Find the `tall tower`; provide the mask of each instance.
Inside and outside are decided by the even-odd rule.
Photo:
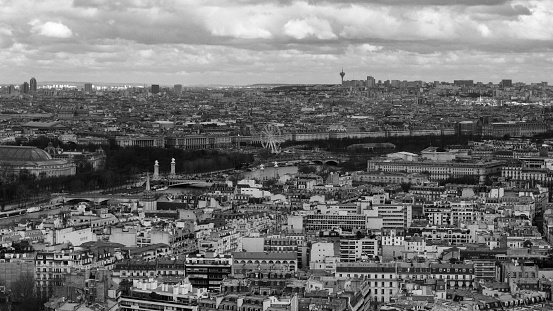
[[[37,82],[35,78],[33,76],[30,80],[30,91],[33,92],[37,92]]]
[[[85,94],[92,94],[92,84],[90,83],[85,83],[84,86],[84,90]]]
[[[148,172],[147,177],[147,179],[145,185],[145,189],[142,196],[141,201],[142,206],[144,211],[155,211],[157,208],[157,203],[155,199],[155,197],[150,187],[150,177]]]
[[[152,94],[156,94],[160,93],[160,86],[156,84],[152,84],[151,87],[151,92]]]
[[[176,165],[175,158],[172,158],[171,164],[171,168],[170,177],[173,178],[176,176],[175,167]]]
[[[180,96],[182,93],[182,84],[175,84],[174,87],[174,92],[175,94]]]
[[[21,85],[20,90],[20,92],[25,94],[29,93],[29,83],[25,82]]]
[[[341,83],[343,86],[345,73],[343,70],[343,67],[341,72],[340,73],[341,79]]]
[[[159,180],[160,176],[159,175],[159,163],[156,159],[154,163],[154,169],[153,180]]]

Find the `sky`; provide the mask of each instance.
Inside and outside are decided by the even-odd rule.
[[[39,81],[61,81],[201,85],[213,84],[242,85],[258,83],[339,83],[342,67],[346,74],[344,79],[365,79],[370,75],[379,80],[399,80],[448,81],[463,79],[496,83],[503,79],[511,79],[515,82],[553,82],[553,0],[220,0],[0,0],[0,83],[21,83],[34,77]]]

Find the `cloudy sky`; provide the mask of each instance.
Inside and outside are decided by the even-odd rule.
[[[181,84],[321,83],[338,83],[341,67],[346,73],[346,79],[365,79],[368,74],[382,80],[391,79],[432,81],[436,80],[471,79],[484,82],[498,82],[502,77],[525,82],[553,81],[553,0],[510,1],[506,0],[35,0],[0,0],[0,83],[21,83],[33,76],[40,81],[60,81]]]

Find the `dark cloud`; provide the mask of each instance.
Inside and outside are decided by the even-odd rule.
[[[510,3],[512,0],[272,0],[272,2],[284,5],[288,5],[299,2],[305,2],[312,5],[327,4],[353,4],[370,5],[399,6],[491,6],[495,6]],[[236,1],[230,1],[236,3],[260,3],[256,0],[238,0]]]
[[[481,20],[485,20],[490,18],[490,16],[513,17],[532,15],[531,10],[527,7],[522,5],[516,4],[518,5],[503,4],[505,5],[492,6],[494,7],[486,6],[476,6],[469,9],[469,13],[479,15]]]

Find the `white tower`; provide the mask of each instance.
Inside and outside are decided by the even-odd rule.
[[[260,179],[262,180],[266,179],[265,172],[265,167],[262,163],[260,166]]]
[[[175,159],[176,158],[172,158],[171,164],[171,168],[170,177],[175,177],[176,174],[175,169],[176,164]]]
[[[159,164],[157,160],[155,160],[154,169],[153,180],[159,180]]]

